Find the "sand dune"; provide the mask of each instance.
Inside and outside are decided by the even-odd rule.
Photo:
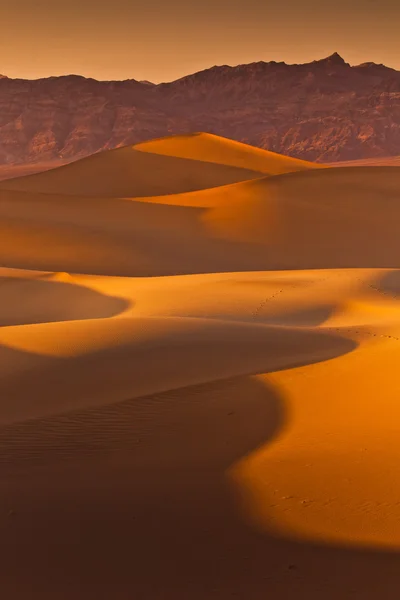
[[[272,175],[309,169],[320,169],[321,165],[284,156],[210,134],[201,133],[191,135],[170,137],[99,153],[60,167],[48,169],[44,172],[6,180],[0,187],[6,189],[35,192],[111,197],[133,197],[174,194],[210,188],[259,177],[264,174]]]
[[[6,599],[60,600],[83,599],[203,600],[207,598],[335,600],[350,597],[358,600],[397,599],[399,594],[400,506],[397,373],[400,356],[400,168],[370,167],[294,170],[292,162],[206,135],[175,137],[101,154],[47,173],[3,182],[0,186],[0,504],[2,531],[0,578]]]
[[[0,188],[23,191],[106,197],[122,197],[163,195],[198,190],[250,179],[262,176],[261,172],[223,164],[210,163],[172,156],[164,156],[137,151],[133,145],[99,153],[45,172],[0,182]]]
[[[106,275],[145,276],[230,271],[283,269],[397,267],[400,248],[398,224],[400,214],[400,169],[393,167],[359,168],[313,170],[258,179],[196,192],[132,199],[74,196],[0,190],[0,255],[2,262],[10,267],[87,273]],[[88,174],[79,184],[86,189],[91,180]],[[28,183],[29,178],[23,178],[17,181]]]

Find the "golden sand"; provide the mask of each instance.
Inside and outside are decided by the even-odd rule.
[[[0,519],[2,526],[0,581],[5,599],[39,599],[194,600],[239,598],[245,600],[397,599],[400,593],[398,554],[400,548],[399,409],[400,309],[400,167],[321,168],[205,134],[168,138],[104,153],[43,173],[0,183]]]

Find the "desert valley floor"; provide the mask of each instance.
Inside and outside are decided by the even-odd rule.
[[[166,138],[101,153],[49,171],[0,182],[0,588],[5,599],[62,600],[193,600],[237,598],[243,600],[397,600],[400,596],[400,269],[400,166],[323,166],[285,157],[205,133]]]

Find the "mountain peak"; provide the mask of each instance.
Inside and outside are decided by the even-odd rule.
[[[348,65],[342,57],[336,52],[333,53],[333,54],[323,59],[314,62],[321,64],[335,65],[346,66]]]

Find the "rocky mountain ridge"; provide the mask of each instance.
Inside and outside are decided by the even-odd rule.
[[[400,72],[385,66],[369,62],[351,67],[338,53],[324,59],[297,65],[273,62],[260,62],[235,66],[215,66],[169,83],[151,84],[146,81],[100,81],[75,75],[33,80],[12,79],[0,75],[0,164],[26,164],[39,161],[72,160],[99,151],[167,135],[199,131],[205,131],[299,158],[323,162],[400,155]]]

